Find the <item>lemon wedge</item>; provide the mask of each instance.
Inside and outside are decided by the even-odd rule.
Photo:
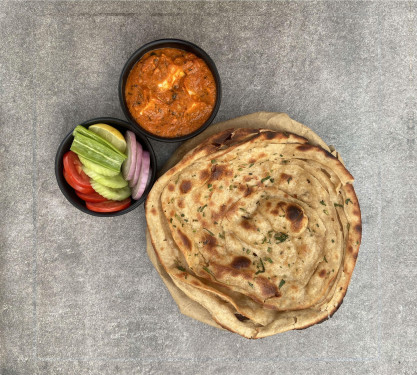
[[[126,151],[126,141],[122,134],[118,130],[108,124],[104,124],[96,124],[89,126],[89,130],[95,133],[103,138],[109,142],[119,150],[123,153]]]

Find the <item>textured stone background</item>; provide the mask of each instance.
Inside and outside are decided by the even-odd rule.
[[[194,2],[167,2],[37,1],[15,2],[1,1],[0,6],[0,320],[0,371],[1,375],[40,374],[338,374],[417,374],[417,355],[416,166],[415,128],[417,108],[417,2]],[[261,110],[285,112],[310,127],[339,150],[356,181],[355,185],[363,213],[363,243],[358,261],[344,304],[331,320],[303,331],[289,332],[253,342],[182,316],[145,254],[145,221],[143,207],[115,219],[97,218],[79,212],[68,203],[58,189],[53,168],[56,149],[64,135],[78,123],[99,116],[123,117],[117,94],[119,74],[126,59],[142,44],[163,37],[176,37],[192,41],[207,51],[217,64],[223,83],[223,101],[216,120],[220,121]],[[177,146],[154,143],[161,165]]]

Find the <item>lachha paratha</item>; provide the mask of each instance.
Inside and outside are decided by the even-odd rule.
[[[343,298],[357,257],[361,235],[361,225],[359,205],[352,186],[353,178],[338,159],[322,148],[309,144],[305,138],[292,134],[276,132],[266,129],[229,129],[211,137],[184,156],[178,164],[163,175],[155,184],[147,199],[146,214],[153,246],[162,265],[180,290],[204,307],[221,326],[249,338],[263,337],[290,329],[303,328],[326,318],[336,310]]]

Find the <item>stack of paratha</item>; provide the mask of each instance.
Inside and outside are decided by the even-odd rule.
[[[226,129],[211,136],[183,156],[181,160],[157,181],[147,199],[146,214],[152,245],[159,261],[177,289],[183,292],[194,305],[200,305],[194,316],[204,321],[209,316],[220,326],[249,338],[258,338],[293,329],[301,329],[326,319],[337,310],[345,294],[357,258],[361,236],[361,222],[359,205],[352,184],[353,178],[338,158],[320,146],[311,144],[307,139],[295,134],[259,128]]]

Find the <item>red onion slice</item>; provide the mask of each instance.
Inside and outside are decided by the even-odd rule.
[[[132,192],[132,199],[138,200],[142,195],[145,190],[147,183],[150,170],[150,155],[148,151],[143,151],[142,158],[142,165],[139,178],[137,184],[133,187]]]
[[[136,150],[136,159],[135,170],[134,174],[132,178],[129,182],[129,186],[132,187],[136,185],[139,178],[142,162],[142,150],[143,152],[142,145],[138,142],[136,142],[137,149]]]
[[[136,138],[134,133],[130,131],[126,131],[125,138],[126,138],[127,148],[126,150],[127,158],[123,163],[122,168],[122,173],[125,180],[132,180],[135,170],[137,157],[136,155],[137,151],[137,147]]]

